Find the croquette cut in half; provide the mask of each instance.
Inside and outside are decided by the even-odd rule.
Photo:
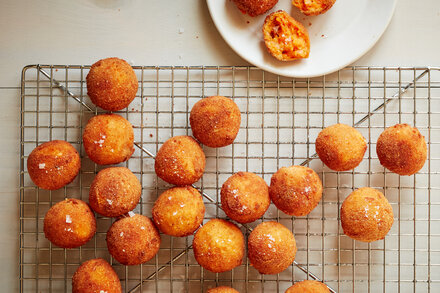
[[[27,168],[31,179],[35,184],[41,188],[49,190],[54,190],[59,189],[72,182],[79,172],[81,164],[80,157],[76,149],[68,142],[60,140],[53,140],[39,145],[31,152],[27,160]]]
[[[366,187],[353,191],[344,201],[341,207],[341,223],[344,233],[345,234],[353,239],[365,242],[370,242],[380,240],[384,238],[391,228],[394,220],[392,208],[385,196],[379,191],[375,189]]]
[[[397,124],[388,128],[379,136],[376,147],[377,154],[381,165],[391,171],[400,175],[412,175],[418,172],[424,165],[427,158],[427,145],[424,137],[416,127],[412,127],[407,124]]]
[[[272,176],[269,191],[270,197],[274,204],[283,212],[288,215],[295,216],[306,216],[316,207],[321,199],[323,187],[320,179],[317,173],[310,168],[303,166],[291,166],[289,167],[282,167]]]
[[[229,271],[241,264],[243,259],[245,242],[243,234],[236,225],[228,221],[220,219],[212,219],[200,228],[196,233],[193,240],[193,250],[196,261],[204,268],[212,272],[217,273]]]
[[[205,212],[205,206],[200,192],[190,186],[184,186],[180,187],[175,187],[167,190],[160,195],[156,201],[152,210],[153,220],[159,230],[168,235],[178,237],[182,237],[192,235],[200,226],[202,224]]]
[[[235,289],[227,286],[219,286],[214,288],[208,289],[207,293],[238,293],[240,292]]]
[[[352,170],[360,164],[367,149],[367,144],[365,139],[359,131],[349,125],[341,124],[335,124],[324,129],[319,133],[315,143],[316,152],[323,163],[333,170],[338,171],[343,171]]]
[[[96,219],[90,207],[82,200],[70,198],[72,199],[66,199],[52,206],[45,215],[44,222],[44,233],[47,239],[57,246],[64,248],[75,248],[83,245],[89,241],[95,234],[96,230]]]
[[[241,114],[239,109],[235,102],[231,99],[223,96],[212,96],[199,100],[193,107],[190,114],[190,124],[194,137],[204,145],[215,148],[222,147],[232,144],[236,137],[239,131],[241,120]]]
[[[122,289],[120,281],[116,273],[108,262],[100,258],[93,259],[83,262],[78,268],[72,278],[72,293],[106,292],[107,293],[121,293]]]
[[[289,267],[294,261],[297,249],[295,239],[291,231],[281,224],[274,221],[260,223],[250,234],[248,238],[248,257],[251,264],[261,274],[276,274],[280,273]]]
[[[138,81],[135,73],[133,69],[125,60],[113,57],[100,60],[92,65],[86,78],[87,82],[88,95],[93,103],[104,110],[111,111],[117,111],[127,107],[132,102],[136,95],[138,88]]]
[[[140,200],[142,188],[138,179],[127,167],[110,167],[102,170],[98,172],[91,185],[89,193],[89,204],[94,211],[106,217],[116,217],[124,214],[134,209]]]
[[[264,41],[269,53],[277,59],[281,61],[289,61],[299,59],[308,58],[310,51],[310,42],[308,33],[305,27],[284,11],[280,10],[272,13],[266,17],[263,27],[263,31]]]
[[[227,179],[221,189],[221,198],[222,208],[229,218],[240,223],[248,223],[253,222],[263,216],[269,207],[270,204],[269,189],[265,181],[256,174],[248,172],[238,172]]]
[[[191,136],[176,136],[167,140],[161,147],[156,155],[155,164],[155,171],[158,177],[167,182],[179,186],[190,185],[196,182],[202,177],[205,167],[206,160],[204,152],[198,143]]]
[[[129,121],[117,114],[102,114],[93,117],[88,121],[83,134],[83,140],[85,151],[91,160],[100,165],[104,165],[117,164],[128,160],[134,152],[134,133],[133,128]]]
[[[310,15],[317,15],[322,14],[326,12],[333,6],[336,1],[337,0],[292,0],[292,4],[298,8],[299,8],[302,13],[309,16]]]
[[[234,0],[234,4],[235,3],[239,10],[248,15],[254,17],[265,13],[272,8],[277,4],[278,0]]]
[[[304,280],[306,281],[297,282],[286,290],[285,293],[330,293],[330,292],[327,286],[323,283],[318,281],[312,280]]]

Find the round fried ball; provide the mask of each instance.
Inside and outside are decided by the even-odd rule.
[[[107,58],[98,61],[92,65],[86,78],[88,94],[92,102],[103,109],[109,111],[117,111],[127,107],[132,102],[136,95],[138,88],[138,81],[135,73],[132,67],[124,60],[117,58]]]
[[[91,185],[89,193],[89,203],[93,210],[102,215],[108,217],[116,217],[127,213],[135,208],[141,196],[142,187],[138,179],[128,168],[122,167],[112,167],[101,170],[96,176]]]
[[[312,280],[304,280],[306,281],[297,282],[286,290],[285,293],[309,293],[307,292],[314,293],[330,293],[330,292],[327,286],[323,283],[318,281]]]
[[[240,292],[235,289],[227,286],[221,286],[213,288],[212,288],[207,291],[207,293],[238,293]]]
[[[265,181],[260,177],[253,173],[245,172],[238,172],[227,179],[221,189],[221,198],[222,208],[228,217],[235,221],[242,223],[250,223],[260,218],[267,210],[270,204],[269,189]]]
[[[150,219],[142,215],[136,214],[132,214],[131,216],[120,219],[113,223],[107,233],[106,241],[109,252],[117,261],[124,265],[136,265],[144,263],[148,261],[155,256],[159,249],[161,239],[158,230]]]
[[[367,148],[367,144],[365,139],[359,131],[352,127],[344,124],[336,124],[323,129],[319,134],[315,142],[316,151],[321,161],[331,169],[337,171],[345,171],[353,169],[360,164]]]
[[[248,238],[248,257],[252,266],[262,274],[277,274],[283,271],[291,265],[295,258],[297,249],[295,239],[292,233],[286,227],[279,223],[274,221],[260,223],[250,234]]]
[[[292,4],[298,8],[299,8],[302,13],[306,15],[317,15],[322,14],[326,12],[333,6],[336,1],[337,0],[292,0]]]
[[[238,227],[234,224],[228,221],[220,219],[212,219],[200,228],[195,234],[193,242],[193,250],[196,261],[204,268],[212,272],[217,273],[228,271],[240,265],[244,255],[244,236]]]
[[[241,12],[246,13],[250,16],[254,17],[265,13],[272,8],[277,4],[278,0],[234,0],[235,4]]]
[[[353,191],[344,201],[341,207],[341,223],[344,233],[353,239],[365,242],[370,242],[382,239],[384,238],[391,228],[394,220],[392,208],[385,196],[379,191],[375,189],[366,187]]]
[[[104,114],[95,116],[88,121],[83,134],[84,149],[91,160],[100,165],[118,164],[127,160],[130,158],[134,151],[134,135],[133,128],[129,121],[118,115],[114,114]]]
[[[73,248],[81,246],[88,242],[94,235],[96,231],[96,220],[92,211],[88,205],[83,201],[71,198],[73,199],[66,199],[52,206],[45,215],[44,222],[44,233],[47,239],[55,245],[64,248]]]
[[[161,147],[156,155],[155,164],[155,171],[158,177],[167,182],[176,185],[191,185],[197,181],[202,177],[205,167],[206,159],[203,151],[199,144],[191,137],[187,136],[176,136],[167,140]]]
[[[184,186],[182,187],[175,187],[167,190],[160,195],[156,201],[152,210],[153,220],[159,230],[168,235],[180,237],[192,235],[202,223],[204,218],[205,208],[201,194],[194,188],[190,186]]]
[[[383,166],[391,171],[400,175],[411,175],[416,173],[423,167],[427,157],[427,145],[424,136],[422,136],[418,129],[407,124],[398,124],[386,129],[378,138],[376,149],[379,160]]]
[[[221,96],[212,96],[199,100],[193,107],[190,114],[190,123],[193,134],[195,138],[205,145],[213,148],[222,147],[232,144],[238,133],[241,121],[241,114],[239,108],[232,99]]]
[[[81,166],[80,157],[75,148],[68,142],[60,140],[54,140],[39,145],[29,155],[27,162],[27,168],[31,179],[35,184],[41,188],[49,190],[55,190],[63,187],[73,181],[78,174]]]
[[[303,166],[292,166],[290,167],[283,167],[276,172],[272,177],[269,189],[270,198],[278,208],[286,214],[297,216],[306,216],[316,207],[321,199],[323,187],[320,179],[316,172],[310,168]]]
[[[108,262],[101,258],[97,258],[86,261],[81,264],[74,274],[72,278],[72,293],[106,292],[109,293],[122,293],[122,289],[120,281],[116,273]]]

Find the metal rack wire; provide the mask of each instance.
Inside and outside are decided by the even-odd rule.
[[[215,274],[201,268],[194,259],[191,248],[192,237],[174,238],[162,235],[161,249],[155,258],[140,266],[125,267],[111,259],[106,248],[105,233],[113,220],[97,216],[97,235],[83,247],[66,250],[52,246],[44,237],[42,221],[50,206],[66,197],[75,197],[87,201],[90,183],[101,168],[87,158],[83,150],[81,135],[88,119],[99,112],[87,97],[85,79],[90,66],[54,65],[32,65],[24,68],[22,75],[20,160],[20,251],[19,255],[20,277],[20,292],[67,292],[71,290],[71,277],[79,264],[90,258],[102,257],[111,263],[120,277],[125,292],[201,292],[217,285],[229,285],[242,292],[284,292],[294,281],[317,277],[337,292],[440,292],[440,226],[440,200],[436,198],[440,191],[440,68],[415,68],[349,67],[331,75],[312,79],[291,79],[273,75],[252,67],[168,67],[134,66],[140,84],[138,96],[126,110],[118,112],[133,123],[137,148],[132,158],[124,164],[137,175],[143,187],[142,200],[135,211],[149,216],[156,197],[170,186],[157,178],[154,172],[154,156],[161,144],[171,136],[191,133],[188,123],[189,112],[193,104],[202,97],[219,94],[233,97],[242,112],[242,125],[234,145],[219,149],[204,148],[207,159],[206,172],[197,187],[205,193],[206,219],[225,216],[218,204],[220,187],[229,176],[238,171],[255,172],[269,182],[271,176],[279,167],[295,164],[308,165],[318,172],[324,184],[323,200],[308,217],[293,218],[279,212],[272,204],[262,220],[277,220],[292,230],[297,241],[298,251],[295,264],[277,276],[262,276],[244,259],[243,264],[230,272]],[[339,209],[343,200],[352,190],[364,186],[370,186],[382,190],[393,206],[396,221],[386,239],[369,244],[354,241],[344,235],[339,223]],[[26,158],[37,144],[54,139],[61,139],[71,142],[82,156],[82,171],[73,183],[57,191],[48,191],[37,188],[31,181],[26,170]],[[423,169],[414,176],[400,177],[385,170],[378,162],[375,150],[375,141],[384,128],[400,122],[417,126],[428,142],[428,159]],[[337,122],[355,125],[369,142],[366,155],[360,166],[350,172],[334,172],[323,165],[314,153],[314,140],[321,129]]]

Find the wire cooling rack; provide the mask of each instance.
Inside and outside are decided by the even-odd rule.
[[[195,260],[191,249],[192,237],[174,238],[163,235],[160,251],[151,261],[139,266],[122,266],[107,253],[105,235],[113,219],[97,216],[97,235],[81,248],[65,250],[54,246],[43,236],[43,218],[49,207],[68,196],[88,201],[89,188],[94,176],[101,168],[88,159],[84,152],[81,135],[89,118],[100,112],[88,99],[85,79],[90,66],[32,65],[24,68],[22,73],[20,163],[20,225],[19,240],[20,292],[70,292],[71,278],[80,263],[91,258],[101,257],[109,261],[118,274],[125,292],[201,292],[218,285],[232,286],[241,292],[284,292],[294,281],[317,278],[323,281],[336,292],[440,292],[440,68],[392,68],[350,67],[328,76],[310,79],[291,79],[273,75],[252,67],[168,67],[134,66],[139,82],[138,96],[126,110],[118,112],[133,124],[137,149],[132,158],[123,164],[137,175],[143,187],[141,201],[135,211],[150,217],[155,198],[170,186],[157,178],[154,171],[154,155],[165,140],[176,135],[191,134],[188,119],[191,106],[202,97],[218,95],[232,96],[242,112],[241,128],[233,145],[218,149],[204,148],[207,159],[205,175],[196,185],[205,194],[206,220],[225,216],[218,204],[221,185],[232,174],[239,171],[255,172],[269,183],[271,175],[280,167],[300,164],[310,166],[320,175],[324,186],[323,198],[318,206],[306,217],[290,217],[277,210],[272,204],[262,220],[278,220],[294,233],[298,248],[296,263],[278,275],[260,275],[244,257],[242,265],[229,272],[215,274],[201,268]],[[382,190],[393,206],[395,221],[386,239],[368,244],[352,240],[343,234],[339,221],[339,208],[345,197],[354,189],[369,186]],[[386,170],[379,163],[374,149],[377,138],[384,128],[397,123],[408,123],[416,126],[426,138],[428,145],[428,159],[422,170],[414,176],[401,177]],[[27,155],[39,144],[54,139],[66,140],[76,147],[82,158],[81,171],[75,181],[60,190],[50,191],[39,189],[30,180],[26,167]],[[315,154],[314,142],[320,129],[338,122],[355,125],[368,141],[368,149],[362,163],[351,172],[335,172],[324,166]],[[242,226],[246,237],[250,233]],[[248,225],[253,228],[261,221]]]

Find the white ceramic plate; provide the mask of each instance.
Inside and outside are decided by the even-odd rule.
[[[306,16],[300,13],[298,9],[291,4],[291,0],[279,0],[276,6],[263,15],[251,17],[240,12],[232,0],[207,0],[208,7],[212,18],[217,28],[224,39],[238,55],[257,67],[276,74],[292,77],[309,77],[325,75],[347,66],[362,56],[376,43],[383,33],[391,20],[397,0],[337,0],[333,7],[323,15],[313,16]],[[311,46],[310,55],[308,59],[285,62],[278,61],[268,53],[264,44],[262,34],[262,27],[265,17],[270,13],[281,9],[285,10],[308,29]]]

